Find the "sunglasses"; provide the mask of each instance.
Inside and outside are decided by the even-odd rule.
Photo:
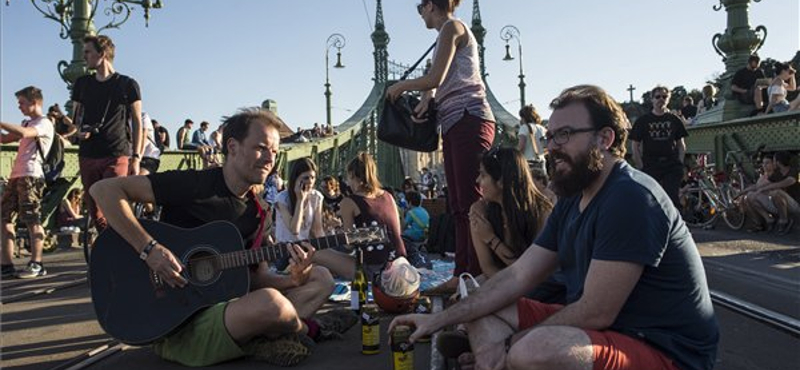
[[[417,11],[421,16],[424,9],[425,5],[427,5],[427,2],[423,1],[423,2],[417,5]]]
[[[660,100],[662,99],[666,99],[669,97],[666,95],[656,95],[655,94],[654,99]]]

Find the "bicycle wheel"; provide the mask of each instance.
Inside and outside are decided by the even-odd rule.
[[[734,189],[730,186],[727,186],[722,189],[724,199],[727,206],[722,215],[725,222],[732,230],[739,230],[744,226],[746,218],[746,214],[743,210],[740,204],[741,198],[734,198],[742,191]]]
[[[718,216],[716,209],[706,193],[698,188],[688,190],[680,197],[681,214],[686,224],[691,227],[704,227],[713,223]]]

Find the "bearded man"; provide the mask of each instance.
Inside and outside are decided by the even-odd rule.
[[[554,189],[560,198],[539,237],[516,262],[490,279],[475,292],[444,311],[429,315],[408,315],[395,318],[389,329],[401,324],[415,326],[412,341],[450,325],[465,323],[469,333],[469,346],[458,356],[463,368],[494,369],[711,369],[714,365],[719,334],[702,263],[690,233],[666,193],[656,181],[623,161],[629,123],[619,105],[603,90],[595,86],[582,85],[567,89],[551,103],[552,112],[546,137],[547,145],[553,161],[551,170]],[[564,274],[567,293],[567,305],[546,304],[522,297],[557,270]],[[438,344],[443,353],[455,354],[446,342]]]

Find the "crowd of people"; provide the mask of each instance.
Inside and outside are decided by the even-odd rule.
[[[189,284],[180,258],[146,231],[134,216],[132,203],[160,205],[162,222],[189,229],[220,219],[234,223],[249,250],[282,243],[290,253],[282,260],[251,265],[249,293],[200,311],[175,331],[154,343],[154,352],[162,358],[190,366],[207,366],[247,355],[280,366],[293,366],[312,354],[314,343],[338,338],[359,320],[349,309],[317,313],[334,289],[334,278],[353,279],[357,261],[349,245],[316,250],[308,240],[379,224],[385,228],[388,240],[363,246],[363,267],[370,278],[400,257],[408,258],[427,237],[431,220],[422,200],[444,196],[455,225],[455,268],[451,279],[427,292],[452,295],[465,273],[475,277],[482,285],[440,313],[397,316],[389,326],[412,325],[412,342],[446,327],[457,327],[436,344],[444,354],[457,358],[463,368],[712,369],[720,338],[702,263],[691,233],[679,215],[679,190],[684,168],[686,119],[716,105],[714,86],[706,91],[698,109],[687,99],[678,115],[666,109],[671,91],[662,85],[651,89],[652,110],[631,125],[618,103],[599,87],[584,84],[566,89],[550,103],[552,113],[546,128],[533,105],[521,108],[517,147],[493,147],[495,122],[479,70],[478,43],[469,27],[453,15],[460,0],[423,0],[416,8],[426,27],[438,33],[432,65],[418,78],[398,82],[387,89],[386,99],[396,99],[406,91],[422,91],[422,99],[414,114],[421,115],[435,99],[443,142],[445,187],[436,173],[424,167],[418,181],[408,178],[399,190],[383,186],[374,157],[364,151],[349,159],[342,176],[316,179],[321,170],[311,157],[294,160],[285,181],[275,169],[282,121],[266,109],[245,109],[226,118],[212,133],[207,121],[192,133],[193,121],[187,118],[175,137],[177,149],[198,151],[204,160],[203,170],[159,171],[159,156],[170,145],[168,131],[144,111],[138,82],[114,71],[114,43],[106,36],[86,37],[83,47],[87,65],[97,73],[78,78],[72,92],[74,115],[68,118],[54,105],[44,116],[42,91],[31,86],[16,93],[20,110],[28,119],[21,125],[1,123],[3,142],[21,142],[10,180],[3,193],[2,277],[35,278],[47,273],[42,261],[41,197],[44,186],[41,149],[57,139],[77,140],[81,181],[89,196],[74,188],[60,206],[59,223],[67,227],[83,222],[79,206],[83,198],[95,229],[113,228],[159,279],[176,290]],[[787,152],[764,161],[764,176],[744,192],[743,203],[758,229],[792,229],[794,213],[800,213],[798,174]],[[768,89],[766,113],[797,109],[797,101],[787,102],[787,92],[796,89],[793,67],[780,65]],[[744,72],[734,77],[732,90],[744,104],[762,105],[757,65],[753,59]],[[29,230],[33,254],[26,268],[18,272],[12,263],[14,217],[18,216]],[[316,124],[298,137],[322,137],[335,133]],[[629,137],[632,142],[632,166],[625,161]]]

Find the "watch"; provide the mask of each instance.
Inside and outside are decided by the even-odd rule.
[[[153,239],[146,245],[144,249],[140,252],[139,257],[141,260],[146,261],[150,253],[154,247],[154,246],[159,243],[154,239]]]

